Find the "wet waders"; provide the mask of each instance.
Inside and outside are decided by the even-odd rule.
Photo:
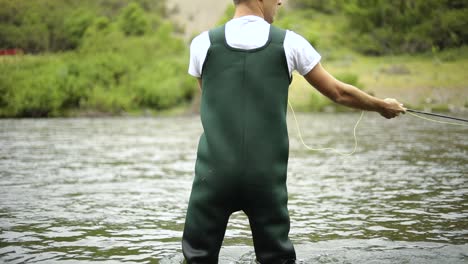
[[[282,263],[296,258],[294,248],[288,237],[290,225],[287,207],[287,193],[286,180],[289,146],[286,119],[288,90],[290,78],[283,46],[286,31],[271,26],[268,42],[263,47],[252,50],[242,50],[229,47],[225,40],[225,26],[209,31],[211,44],[203,67],[202,78],[202,96],[200,112],[204,132],[200,138],[195,169],[195,175],[186,218],[182,243],[184,255],[188,263],[217,263],[219,251],[223,240],[229,217],[233,212],[241,210],[245,212],[250,222],[257,259],[261,264]]]

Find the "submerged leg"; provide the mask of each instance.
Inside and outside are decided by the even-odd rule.
[[[287,193],[285,189],[278,192],[273,191],[276,188],[265,188],[264,191],[258,191],[256,197],[252,197],[250,205],[245,212],[248,216],[251,228],[257,259],[261,264],[292,263],[296,260],[296,254],[292,243],[289,239],[290,220],[287,208]]]
[[[227,207],[218,191],[206,182],[195,180],[192,190],[187,213],[182,242],[182,249],[186,262],[190,264],[195,263],[218,263],[218,259],[219,253],[225,233],[227,224],[231,211]]]

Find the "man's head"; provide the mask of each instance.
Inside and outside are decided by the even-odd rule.
[[[282,4],[282,0],[233,0],[233,1],[237,8],[241,6],[245,6],[254,11],[260,15],[261,14],[267,22],[272,23],[273,23],[275,15],[276,15],[278,7]]]

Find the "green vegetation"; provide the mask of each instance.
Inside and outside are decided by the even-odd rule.
[[[411,53],[427,52],[434,48],[441,50],[451,48],[458,47],[468,44],[468,20],[465,16],[468,12],[468,2],[463,0],[370,0],[291,0],[293,7],[317,11],[329,14],[344,14],[347,20],[346,28],[347,39],[351,39],[351,47],[362,53],[372,55]]]
[[[322,65],[338,79],[356,86],[379,97],[392,97],[397,98],[407,105],[417,108],[434,109],[448,111],[459,111],[465,109],[468,104],[468,87],[466,83],[466,75],[463,70],[468,62],[468,50],[466,34],[468,33],[468,25],[463,28],[452,26],[445,27],[457,42],[437,42],[437,38],[418,28],[420,24],[435,25],[440,20],[451,21],[455,18],[454,14],[465,8],[465,4],[458,1],[402,1],[409,4],[400,8],[405,11],[404,15],[413,16],[407,8],[421,8],[426,5],[440,11],[434,18],[420,14],[415,24],[400,17],[405,25],[391,19],[392,15],[386,16],[386,24],[378,25],[378,20],[371,20],[371,13],[376,14],[377,10],[397,13],[399,9],[388,11],[388,5],[401,1],[361,1],[347,0],[339,1],[303,0],[291,1],[292,9],[279,14],[277,25],[298,32],[311,42],[322,56]],[[344,110],[316,92],[301,76],[295,76],[290,95],[295,108],[304,111],[337,111]],[[413,34],[422,34],[420,40],[431,39],[431,44],[423,49],[415,48],[404,41],[382,42],[378,38],[385,37],[374,32],[379,30],[391,30],[389,34],[396,39]],[[362,12],[370,12],[365,15],[355,15],[369,24],[369,32],[356,28],[351,16],[354,7],[359,6]],[[362,44],[365,39],[374,47],[373,51],[363,47],[370,47]],[[468,18],[458,18],[457,23],[466,25]]]
[[[63,0],[19,1],[0,0],[0,49],[22,49],[26,55],[0,57],[0,117],[39,117],[112,114],[171,113],[184,111],[197,96],[196,82],[187,74],[188,44],[174,34],[181,30],[168,21],[165,1],[137,0],[130,2],[123,0]],[[459,110],[468,108],[466,77],[463,69],[468,62],[468,20],[464,15],[468,10],[467,1],[431,0],[394,1],[376,0],[291,0],[291,7],[280,11],[276,24],[298,32],[311,42],[323,57],[322,64],[337,78],[381,97],[395,97],[410,106],[443,110]],[[305,111],[343,110],[317,92],[300,76],[295,76],[290,95],[295,109]],[[219,23],[224,23],[231,18],[234,10],[231,4]]]
[[[431,54],[371,57],[350,52],[341,59],[323,59],[322,63],[327,70],[339,79],[349,82],[364,90],[381,98],[390,97],[396,98],[409,107],[436,111],[466,111],[468,104],[468,88],[466,80],[465,66],[468,62],[468,47],[441,52],[435,57]],[[306,82],[302,76],[295,75],[290,94],[291,100],[295,109],[305,111],[321,110],[326,111],[337,111],[344,110],[321,95]],[[351,78],[343,79],[348,74]],[[358,82],[352,83],[354,77]],[[452,57],[457,53],[457,59]]]
[[[30,117],[63,116],[81,114],[112,114],[137,113],[144,109],[159,111],[165,110],[181,104],[186,104],[192,99],[196,86],[192,79],[185,74],[188,57],[185,43],[173,35],[172,25],[163,21],[164,16],[163,9],[149,6],[146,11],[142,7],[146,3],[151,3],[155,1],[142,1],[124,6],[124,1],[108,0],[96,6],[94,1],[85,2],[89,5],[87,9],[73,11],[74,1],[44,1],[59,9],[63,7],[64,14],[78,12],[77,16],[69,17],[61,17],[69,27],[64,31],[56,30],[61,27],[60,22],[52,23],[44,38],[53,40],[41,42],[39,38],[32,36],[23,42],[24,38],[14,37],[2,39],[1,48],[23,48],[27,53],[37,52],[39,54],[0,58],[0,117]],[[36,4],[26,5],[24,1],[1,1],[13,6],[10,11],[17,9],[27,17],[33,9],[37,17],[47,17],[49,11]],[[15,32],[19,35],[27,33],[27,24],[19,23]],[[56,41],[51,36],[66,40],[59,45],[50,45]],[[6,43],[10,40],[17,41],[17,45]],[[13,27],[17,25],[1,24]],[[22,14],[17,18],[22,21]]]
[[[165,0],[156,1],[148,0],[135,0],[130,4],[124,0],[82,0],[78,1],[68,0],[45,0],[37,1],[19,0],[15,1],[7,0],[0,0],[0,48],[19,48],[24,50],[28,53],[53,52],[68,50],[72,50],[78,47],[88,27],[96,21],[106,19],[110,22],[116,22],[120,19],[123,31],[127,33],[130,27],[137,31],[156,30],[159,26],[162,18],[166,15]]]

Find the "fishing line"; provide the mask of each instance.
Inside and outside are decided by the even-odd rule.
[[[357,128],[361,121],[364,115],[364,111],[362,111],[360,117],[357,121],[355,125],[353,130],[354,142],[355,142],[354,146],[353,151],[348,153],[339,151],[334,148],[313,148],[309,146],[305,143],[303,139],[301,130],[294,110],[288,98],[288,104],[293,114],[297,129],[299,137],[304,147],[312,151],[331,151],[341,156],[349,156],[353,155],[356,151],[358,146],[358,142],[356,132]],[[428,115],[444,118],[468,122],[468,120],[464,119],[458,118],[437,114],[429,113],[411,109],[407,109],[407,113],[415,117],[428,121],[436,123],[447,124],[452,125],[463,126],[467,127],[468,124],[464,124],[460,123],[443,121],[438,120],[421,116],[415,113],[423,114]]]
[[[337,149],[333,148],[313,148],[309,146],[304,142],[299,124],[296,117],[295,112],[288,98],[288,103],[293,114],[295,121],[299,137],[303,145],[308,149],[312,151],[331,151],[341,156],[349,156],[353,155],[356,151],[358,146],[358,142],[357,138],[356,133],[357,128],[364,115],[364,111],[362,111],[360,118],[359,118],[354,127],[353,132],[354,138],[354,142],[355,142],[353,151],[348,153],[339,151]]]

